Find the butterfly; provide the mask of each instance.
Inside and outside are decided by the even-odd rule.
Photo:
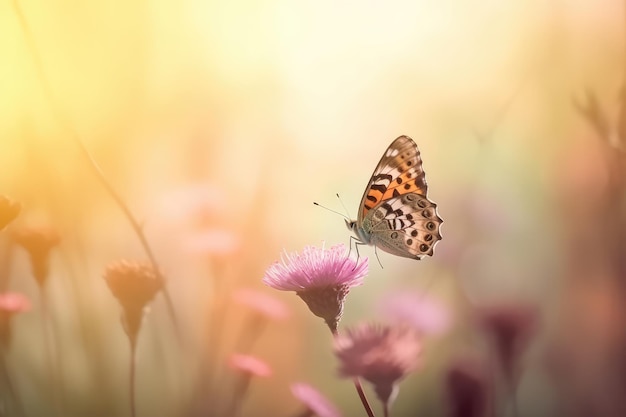
[[[443,221],[437,213],[437,205],[427,198],[427,186],[419,150],[415,142],[409,136],[400,136],[390,144],[373,172],[360,203],[357,220],[346,220],[346,225],[356,236],[356,244],[368,244],[394,255],[418,260],[427,255],[431,256],[435,245],[441,239],[440,228]]]

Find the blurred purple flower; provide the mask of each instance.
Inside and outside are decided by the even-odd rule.
[[[387,318],[389,322],[403,322],[415,328],[421,334],[425,334],[436,335],[445,333],[449,328],[451,324],[451,319],[449,310],[437,300],[430,296],[414,292],[397,292],[386,295],[378,304],[378,310],[383,317]]]
[[[487,410],[488,399],[490,391],[488,381],[488,374],[483,366],[477,362],[465,359],[455,362],[448,370],[445,379],[445,387],[448,403],[448,417],[479,417],[484,416]]]
[[[346,255],[344,244],[339,244],[328,249],[309,246],[304,248],[302,254],[295,253],[286,255],[282,262],[276,262],[267,269],[263,281],[267,285],[273,288],[284,291],[295,291],[298,296],[302,298],[313,314],[324,319],[332,332],[336,332],[338,323],[342,315],[345,298],[352,287],[361,285],[368,270],[368,258],[362,258],[360,262]]]
[[[247,288],[242,288],[235,291],[233,295],[233,301],[250,309],[255,313],[268,319],[277,320],[285,320],[289,315],[289,311],[287,307],[284,303],[273,297],[262,292]]]
[[[291,387],[292,394],[306,407],[309,413],[308,415],[314,415],[320,417],[339,417],[342,415],[339,411],[329,400],[313,387],[304,383],[293,383]]]
[[[397,394],[397,385],[407,374],[416,369],[422,348],[421,340],[418,334],[413,328],[406,326],[383,326],[365,323],[336,337],[334,343],[334,351],[340,362],[339,374],[343,377],[361,377],[373,384],[375,392],[385,407],[389,407]]]
[[[536,330],[538,322],[537,311],[535,307],[523,304],[499,304],[490,306],[479,308],[478,313],[479,324],[487,335],[501,366],[506,378],[511,382],[516,378],[520,359]]]

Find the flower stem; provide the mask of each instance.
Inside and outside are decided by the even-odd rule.
[[[8,288],[11,266],[11,258],[13,251],[13,243],[12,239],[7,239],[3,242],[0,254],[0,291],[4,291]]]
[[[131,417],[136,417],[135,389],[136,363],[136,342],[130,337],[130,358],[129,381],[129,399],[130,403]]]
[[[233,395],[232,400],[228,408],[226,413],[224,415],[231,417],[237,417],[239,413],[242,404],[247,393],[250,382],[250,375],[241,375],[235,386]]]
[[[45,293],[45,288],[39,286],[40,299],[42,320],[41,320],[46,356],[47,358],[50,388],[54,404],[54,408],[57,415],[63,415],[61,394],[62,388],[62,380],[59,369],[60,370],[54,334],[51,328],[51,317],[47,297]]]
[[[22,11],[18,0],[13,0],[13,5],[25,38],[27,46],[33,58],[35,69],[43,90],[46,99],[56,120],[68,131],[80,150],[98,180],[122,211],[132,227],[153,267],[161,280],[165,279],[160,272],[155,258],[141,225],[121,196],[105,176],[102,170],[89,151],[78,134],[59,107],[45,73],[43,63],[28,23]],[[178,341],[182,341],[179,327],[172,300],[165,284],[162,290]]]
[[[390,406],[389,401],[388,401],[384,403],[383,408],[384,417],[389,417],[390,415]]]
[[[359,378],[354,378],[353,381],[356,390],[363,405],[368,417],[376,417],[372,410],[361,384]],[[339,333],[336,328],[329,327],[333,335],[333,337],[337,337]]]
[[[308,408],[306,408],[301,412],[294,414],[294,416],[292,417],[314,417],[315,415],[315,413],[313,411]]]
[[[11,399],[15,407],[16,415],[21,417],[25,417],[26,415],[23,405],[19,396],[12,382],[7,366],[7,361],[6,359],[7,353],[6,349],[0,347],[0,352],[2,356],[0,359],[0,366],[1,368],[0,373],[6,387],[2,392],[6,392]]]

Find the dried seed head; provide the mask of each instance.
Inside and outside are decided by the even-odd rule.
[[[2,230],[18,216],[21,210],[21,205],[17,202],[15,202],[6,197],[7,196],[0,195],[0,230]]]
[[[154,297],[162,288],[162,284],[160,276],[151,264],[132,261],[123,260],[108,265],[104,273],[104,277],[113,294],[125,309],[143,309]]]
[[[39,226],[41,227],[30,227],[18,229],[13,232],[13,241],[27,251],[30,257],[32,272],[39,285],[43,286],[48,278],[49,272],[49,256],[51,249],[58,245],[60,241],[60,237],[57,231],[50,227]]]
[[[122,260],[108,265],[103,276],[113,294],[119,301],[124,311],[122,317],[122,324],[133,345],[136,340],[141,324],[145,307],[163,287],[161,277],[151,264],[139,262]]]

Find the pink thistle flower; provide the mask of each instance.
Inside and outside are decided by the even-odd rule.
[[[320,417],[341,417],[341,414],[337,408],[324,396],[317,390],[308,384],[302,383],[295,383],[291,385],[291,393],[307,408],[308,414],[305,415],[314,415]]]
[[[272,375],[272,369],[267,363],[251,355],[237,354],[231,354],[228,363],[231,368],[238,371],[243,374],[250,376],[261,377],[268,377]]]
[[[50,227],[43,227],[37,227],[25,228],[14,230],[13,237],[14,241],[28,253],[30,257],[32,272],[39,286],[43,286],[47,280],[49,273],[49,254],[52,248],[58,245],[60,241],[60,237],[56,230]]]
[[[467,360],[463,360],[455,362],[448,370],[445,379],[445,386],[448,402],[448,412],[450,417],[479,417],[484,416],[487,410],[488,399],[490,394],[490,390],[488,374],[487,370],[478,362]]]
[[[512,382],[516,376],[520,358],[530,341],[537,328],[538,320],[536,309],[530,306],[518,304],[516,305],[503,304],[480,308],[478,312],[478,322],[488,337],[497,356],[505,376]]]
[[[279,320],[283,320],[289,317],[289,311],[285,304],[277,299],[262,292],[253,290],[248,288],[242,288],[235,291],[233,295],[233,301],[246,307],[258,315],[259,315],[268,319]]]
[[[19,214],[21,210],[21,206],[19,203],[15,202],[4,196],[0,195],[0,231],[2,230],[16,218]]]
[[[339,244],[328,249],[309,246],[305,247],[301,254],[286,254],[286,261],[276,262],[267,269],[263,281],[267,285],[273,288],[284,291],[294,291],[307,305],[312,313],[319,317],[323,318],[333,333],[337,331],[337,326],[343,313],[344,301],[351,288],[362,284],[364,278],[368,271],[368,261],[365,257],[359,262],[350,257],[346,256],[345,245]]]
[[[398,383],[407,375],[417,367],[421,349],[421,343],[419,335],[415,330],[407,326],[382,326],[371,324],[363,324],[353,329],[349,329],[346,334],[338,335],[334,342],[334,351],[340,362],[339,374],[343,377],[361,377],[373,384],[375,392],[387,410],[397,395]]]
[[[5,349],[9,346],[11,338],[11,319],[15,314],[27,311],[31,309],[31,304],[28,298],[21,294],[17,293],[4,293],[0,295],[0,343]]]
[[[436,299],[419,293],[405,292],[396,292],[388,295],[382,299],[378,306],[378,310],[381,315],[389,319],[389,322],[403,322],[416,329],[419,333],[424,335],[431,334],[443,334],[448,330],[451,324],[451,319],[449,311]]]

